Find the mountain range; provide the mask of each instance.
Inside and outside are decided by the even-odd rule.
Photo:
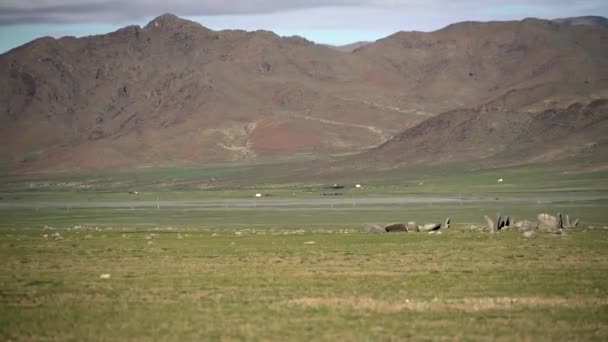
[[[608,28],[605,18],[586,17],[549,20],[531,19],[503,22],[462,22],[434,32],[399,32],[377,41],[339,48],[317,44],[300,37],[281,37],[269,31],[211,30],[196,23],[168,14],[153,19],[144,27],[130,26],[108,34],[85,37],[41,38],[0,55],[0,167],[15,172],[181,165],[233,160],[260,160],[264,158],[350,154],[345,159],[358,161],[373,160],[391,167],[473,160],[494,160],[503,163],[525,163],[586,156],[605,163],[608,86]]]

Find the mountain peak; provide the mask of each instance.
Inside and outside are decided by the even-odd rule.
[[[158,29],[169,30],[177,28],[195,27],[197,28],[208,29],[197,22],[181,18],[173,14],[169,13],[165,13],[151,20],[145,27],[147,29],[153,28],[154,29]]]
[[[158,16],[154,19],[153,20],[163,21],[171,20],[175,20],[177,21],[182,20],[182,19],[175,15],[171,13],[165,13]]]

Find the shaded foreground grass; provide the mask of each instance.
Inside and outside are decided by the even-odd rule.
[[[171,229],[67,229],[52,230],[3,228],[0,233],[0,337],[5,340],[215,340],[345,340],[436,339],[442,338],[559,340],[608,339],[608,231],[598,229],[580,230],[563,236],[539,235],[527,239],[515,232],[491,234],[461,229],[447,231],[440,235],[416,234],[365,234],[348,228],[277,229],[270,226],[242,229],[187,228]],[[43,237],[58,231],[64,239],[54,240]],[[110,279],[99,278],[104,273],[112,274]]]

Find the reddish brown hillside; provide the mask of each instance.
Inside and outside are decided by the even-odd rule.
[[[573,102],[563,107],[554,104],[550,109],[542,109],[545,103],[541,105],[521,102],[531,93],[542,93],[548,90],[544,88],[510,93],[485,105],[470,109],[461,109],[447,112],[430,119],[397,135],[386,143],[359,157],[359,160],[374,160],[388,166],[404,166],[424,164],[438,164],[457,161],[477,161],[486,160],[496,165],[514,164],[565,159],[595,152],[595,157],[608,161],[608,155],[602,154],[607,151],[608,139],[605,134],[608,130],[608,97],[595,99],[595,96],[579,97],[580,102]],[[558,93],[559,88],[549,88]],[[608,84],[604,84],[604,89],[608,89]]]
[[[516,22],[467,22],[455,24],[435,32],[400,32],[355,51],[374,61],[380,66],[409,80],[397,105],[402,106],[406,104],[429,108],[430,102],[435,112],[470,107],[500,96],[509,90],[527,88],[547,83],[569,83],[575,87],[608,79],[608,31],[605,27],[561,25],[550,21],[532,19]]]
[[[153,165],[250,158],[264,154],[331,153],[355,150],[383,142],[387,136],[420,121],[416,115],[409,116],[390,108],[378,108],[358,96],[383,93],[383,89],[364,81],[364,68],[358,59],[345,59],[343,54],[297,37],[281,38],[270,32],[211,31],[198,24],[165,14],[142,28],[133,26],[105,35],[80,38],[42,38],[0,56],[0,161],[4,164],[18,163],[21,170],[56,168]],[[289,127],[297,127],[297,133],[292,140]],[[305,144],[299,145],[300,136],[307,136]],[[269,127],[265,122],[275,122]]]
[[[455,24],[433,33],[401,32],[346,54],[298,37],[280,37],[271,32],[212,31],[196,23],[164,14],[143,27],[130,26],[109,34],[79,38],[42,38],[0,55],[0,166],[22,171],[166,165],[301,154],[318,155],[358,151],[382,144],[392,136],[444,111],[478,107],[482,103],[499,104],[516,96],[521,115],[557,108],[603,96],[603,83],[608,77],[608,30],[604,27],[536,20],[513,22]],[[471,140],[471,155],[484,153],[479,141]]]

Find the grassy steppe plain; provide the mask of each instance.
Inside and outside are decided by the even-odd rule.
[[[40,188],[28,185],[54,177],[4,177],[1,186],[2,203],[20,203],[23,207],[0,207],[0,339],[9,340],[403,340],[407,339],[608,340],[608,228],[608,204],[605,199],[585,199],[585,194],[605,194],[608,188],[605,173],[551,173],[541,170],[498,170],[455,175],[425,174],[394,176],[400,181],[370,180],[361,191],[343,190],[346,198],[362,199],[383,196],[483,196],[486,200],[472,202],[350,205],[315,202],[326,189],[318,184],[271,184],[186,191],[180,183],[175,188],[142,182],[136,187],[145,189],[137,200],[125,193],[128,176],[106,177],[106,186],[80,188],[86,177],[73,182],[64,177]],[[565,235],[538,234],[525,239],[520,232],[487,233],[470,228],[483,225],[483,214],[493,215],[497,211],[532,220],[541,211],[568,213],[581,218],[581,226]],[[151,201],[158,197],[179,200],[245,199],[257,191],[274,195],[270,199],[308,198],[312,204],[305,206],[180,207],[87,207],[87,201]],[[413,220],[420,222],[441,221],[449,215],[456,226],[440,234],[367,234],[362,231],[363,224]],[[38,202],[83,202],[81,206],[37,207]],[[150,177],[166,185],[177,179],[165,172]],[[184,173],[193,185],[199,179],[191,172]],[[496,184],[497,175],[506,178],[503,184]],[[58,233],[64,238],[52,240],[53,233]]]

